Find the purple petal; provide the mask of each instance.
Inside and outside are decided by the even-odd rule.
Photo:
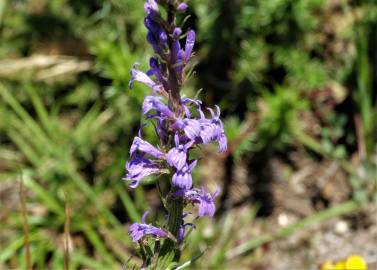
[[[178,27],[176,27],[173,32],[173,37],[174,39],[178,39],[182,33],[182,29]]]
[[[134,223],[129,227],[129,231],[133,242],[137,242],[138,241],[142,238],[147,235],[152,235],[159,238],[166,238],[169,234],[164,230],[160,228],[150,225],[143,223]]]
[[[144,140],[143,140],[139,137],[135,137],[133,142],[130,148],[130,156],[132,156],[137,150],[143,153],[148,154],[156,158],[161,159],[165,159],[165,157],[164,153],[159,150],[148,142]]]
[[[143,103],[142,108],[143,114],[147,114],[150,110],[154,110],[158,112],[167,116],[167,117],[174,118],[174,114],[169,108],[169,107],[161,102],[161,98],[156,96],[146,96]]]
[[[145,12],[149,15],[154,15],[158,14],[159,10],[157,2],[154,0],[147,0],[145,4],[144,5]]]
[[[132,89],[133,83],[135,81],[141,82],[142,83],[150,87],[151,88],[155,87],[157,84],[145,73],[139,70],[135,69],[136,64],[134,64],[130,72],[131,76],[131,79],[129,83],[129,88]]]
[[[187,63],[191,55],[195,42],[195,40],[196,36],[195,31],[191,30],[189,32],[188,30],[186,41],[185,49],[185,53],[184,58]]]
[[[177,10],[181,12],[185,11],[188,7],[189,6],[185,3],[180,3],[177,8]]]
[[[220,136],[218,143],[219,141],[219,152],[222,153],[226,151],[227,149],[227,138],[225,134],[226,133],[222,133]]]
[[[173,148],[167,153],[166,159],[169,165],[176,168],[178,170],[182,169],[185,164],[186,164],[187,156],[187,152],[183,147],[181,144],[180,146]]]
[[[126,163],[126,175],[123,179],[127,181],[131,181],[129,187],[133,188],[137,187],[141,179],[142,179],[147,176],[161,173],[162,171],[155,163],[147,159],[146,160],[143,156],[139,156],[133,155],[135,156],[132,156],[131,160]]]
[[[188,168],[186,164],[182,169],[178,171],[173,175],[172,180],[173,185],[180,188],[180,189],[189,190],[192,186],[192,177],[191,173]]]

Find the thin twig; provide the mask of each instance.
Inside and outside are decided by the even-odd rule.
[[[23,228],[24,236],[24,243],[26,262],[26,268],[27,270],[31,270],[32,269],[32,265],[30,251],[29,230],[27,216],[26,195],[23,182],[22,174],[21,173],[20,188],[19,192],[20,194],[21,209],[22,215]]]

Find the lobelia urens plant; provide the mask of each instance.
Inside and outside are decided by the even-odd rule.
[[[142,178],[152,175],[167,175],[170,180],[168,191],[164,194],[160,193],[162,201],[167,212],[165,226],[157,227],[147,223],[145,213],[140,223],[135,223],[130,226],[130,232],[133,242],[139,242],[143,263],[142,267],[150,267],[164,269],[179,261],[182,245],[185,236],[186,226],[195,226],[190,223],[185,223],[184,219],[189,213],[184,213],[184,208],[189,205],[198,205],[198,217],[208,216],[212,217],[215,212],[214,199],[218,193],[210,194],[203,188],[194,188],[191,172],[197,164],[197,160],[190,159],[190,151],[198,145],[218,141],[220,153],[227,150],[227,141],[222,123],[220,119],[220,109],[216,105],[216,112],[209,108],[210,117],[207,118],[201,107],[202,101],[180,96],[180,90],[187,79],[189,64],[195,41],[195,31],[189,30],[185,36],[181,28],[176,25],[176,14],[185,12],[188,7],[186,3],[175,0],[147,0],[144,5],[146,13],[144,24],[148,30],[147,39],[154,51],[155,56],[150,59],[150,69],[145,73],[132,67],[129,88],[136,81],[144,84],[151,88],[153,94],[145,97],[142,107],[142,111],[146,121],[153,122],[159,142],[159,148],[142,139],[141,129],[139,135],[135,137],[130,148],[130,159],[126,164],[126,175],[124,179],[130,182],[129,187],[136,188]],[[159,8],[165,9],[166,19],[161,14]],[[181,47],[181,41],[185,37],[185,47]]]

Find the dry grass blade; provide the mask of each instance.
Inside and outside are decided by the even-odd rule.
[[[23,182],[22,176],[21,174],[20,187],[19,191],[20,193],[21,210],[22,214],[23,229],[24,235],[24,243],[26,262],[26,268],[27,270],[32,269],[32,265],[30,251],[29,230],[28,222],[27,217],[26,196],[26,194]]]
[[[30,75],[30,78],[36,81],[54,81],[86,71],[90,70],[92,66],[92,61],[78,59],[77,57],[57,55],[34,55],[34,56],[18,59],[9,59],[0,61],[0,77],[7,79],[12,79],[16,80],[24,78],[26,74]],[[19,77],[21,73],[23,77]]]

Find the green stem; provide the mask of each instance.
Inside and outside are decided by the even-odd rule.
[[[270,234],[262,235],[252,240],[238,246],[230,250],[226,254],[226,258],[231,259],[250,251],[258,247],[274,240],[275,240],[293,235],[294,233],[307,227],[310,225],[314,224],[336,217],[358,210],[363,206],[355,201],[351,200],[340,204],[331,208],[324,210],[306,218],[305,218],[298,222],[289,226],[280,229]]]
[[[169,198],[167,202],[168,208],[168,230],[173,236],[177,238],[180,225],[182,221],[183,207],[183,198]],[[172,239],[166,238],[161,249],[159,257],[160,257],[158,265],[158,269],[166,269],[170,264],[174,262],[178,262],[180,258],[180,251],[176,242]]]

